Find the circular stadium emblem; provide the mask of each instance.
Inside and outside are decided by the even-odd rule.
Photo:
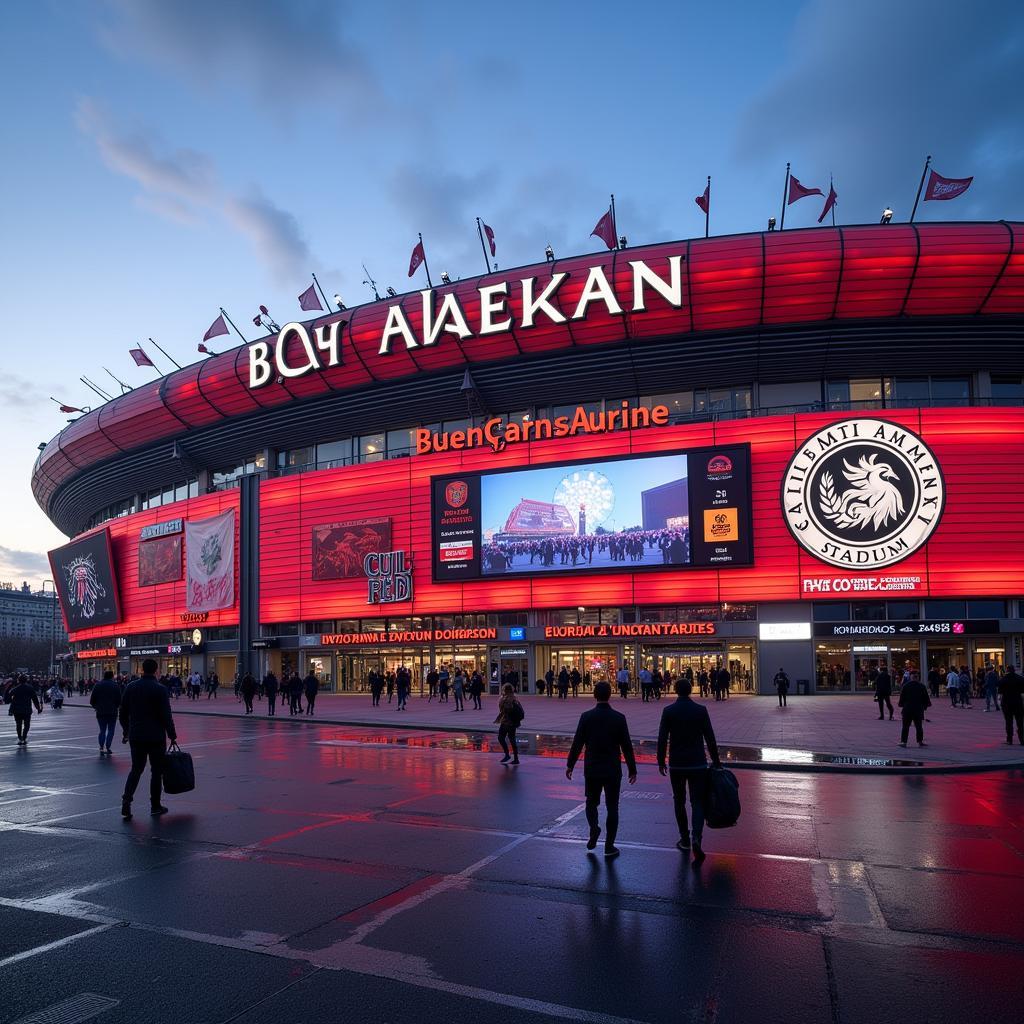
[[[837,422],[819,430],[804,441],[788,465],[783,478],[781,498],[786,523],[798,544],[822,561],[843,568],[876,569],[892,565],[914,554],[929,538],[940,520],[945,501],[944,479],[935,456],[920,437],[904,427],[881,420],[860,418]]]
[[[468,499],[468,485],[465,481],[459,480],[448,483],[445,490],[445,498],[450,508],[457,509],[465,505]]]

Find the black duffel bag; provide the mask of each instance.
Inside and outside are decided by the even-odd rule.
[[[713,829],[733,827],[738,820],[741,810],[738,781],[735,775],[731,770],[723,768],[712,768],[709,773],[705,806],[705,822],[708,827]]]
[[[163,787],[166,792],[173,795],[187,792],[195,789],[195,775],[192,756],[186,752],[182,751],[176,742],[172,742],[171,746],[164,757],[162,773]]]

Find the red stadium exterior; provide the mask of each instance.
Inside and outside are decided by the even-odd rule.
[[[575,258],[450,285],[469,324],[480,322],[480,289],[509,280],[509,330],[380,351],[389,304],[376,303],[315,320],[311,327],[340,320],[340,363],[250,388],[247,346],[188,367],[83,415],[51,441],[38,460],[32,486],[43,509],[72,536],[110,530],[122,619],[73,633],[78,674],[136,667],[144,652],[159,651],[165,671],[316,671],[327,690],[360,690],[370,669],[406,663],[421,680],[430,665],[459,663],[532,691],[549,667],[576,666],[592,680],[645,667],[675,672],[726,665],[738,690],[766,693],[779,666],[810,692],[857,692],[882,663],[895,671],[1020,662],[1024,565],[1024,410],[1015,387],[1024,387],[1024,225],[998,223],[869,226],[700,239]],[[504,577],[439,579],[431,480],[526,468],[616,460],[642,473],[641,456],[748,446],[752,564],[697,564],[694,503],[672,528],[694,544],[686,566],[657,563],[652,528],[643,566],[623,562],[543,573],[532,556]],[[799,514],[787,513],[786,481],[817,432],[877,422],[938,465],[933,480],[919,480],[923,539],[916,550],[879,552],[880,564],[834,565],[800,540]],[[145,586],[138,583],[140,530],[174,519],[194,523],[235,510],[237,600],[208,614],[189,611],[185,579]],[[519,424],[580,405],[598,415],[622,400],[681,408],[667,424],[421,453],[392,445],[393,436],[428,425],[457,433],[497,415]],[[372,604],[364,574],[314,579],[313,532],[318,526],[385,521],[412,583],[410,600]],[[558,273],[568,273],[556,299],[566,319],[522,328],[515,281]],[[641,260],[664,280],[672,257],[680,257],[682,297],[678,307],[652,292],[637,311],[630,262]],[[600,266],[624,313],[596,301],[572,321],[587,273]],[[397,300],[417,338],[422,338],[422,299],[417,292]],[[286,365],[301,365],[305,358],[295,336],[281,348]],[[823,515],[844,523],[838,495]],[[928,510],[927,486],[942,490],[943,500]],[[696,481],[704,464],[691,454],[687,472]]]

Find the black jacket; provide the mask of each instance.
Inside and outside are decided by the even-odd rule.
[[[665,766],[668,752],[668,767],[675,769],[692,769],[706,766],[705,742],[715,764],[720,763],[717,744],[707,709],[686,696],[681,696],[663,710],[659,731],[657,758],[659,766]]]
[[[34,706],[37,711],[42,712],[42,705],[38,695],[32,685],[26,682],[13,687],[9,692],[11,708],[10,714],[19,717],[31,716]]]
[[[910,715],[922,714],[931,704],[931,700],[927,687],[918,680],[910,680],[902,686],[898,704],[905,714]]]
[[[144,676],[128,685],[122,697],[119,714],[120,724],[132,743],[146,743],[165,742],[168,737],[172,740],[176,739],[176,732],[171,712],[167,689],[153,676]]]
[[[595,707],[581,715],[568,757],[567,768],[572,770],[585,746],[584,774],[587,779],[601,779],[621,777],[620,751],[626,761],[630,775],[637,774],[636,762],[625,716],[611,708],[607,702],[599,702]]]
[[[103,679],[95,685],[90,696],[90,703],[98,717],[113,717],[117,716],[122,699],[120,687],[113,679]]]
[[[883,669],[878,675],[875,681],[875,689],[876,697],[887,697],[892,695],[892,683],[891,678],[888,672]]]
[[[252,697],[257,692],[258,686],[255,679],[250,674],[246,674],[243,678],[240,686],[240,690],[242,694],[248,697]]]
[[[1024,679],[1012,668],[1001,680],[998,687],[999,694],[1002,698],[1002,706],[1005,711],[1016,711],[1024,708]]]
[[[313,675],[309,675],[304,679],[303,688],[304,692],[307,699],[316,697],[319,690],[319,684],[317,678]]]
[[[263,680],[264,691],[267,696],[276,696],[279,689],[279,683],[277,677],[272,673],[268,673]]]

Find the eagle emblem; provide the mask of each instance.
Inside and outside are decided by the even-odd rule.
[[[841,529],[855,528],[861,530],[867,528],[882,529],[891,522],[896,522],[906,513],[902,496],[894,482],[900,479],[889,463],[878,460],[878,453],[859,457],[856,467],[843,459],[843,475],[851,486],[838,495],[832,473],[823,472],[819,486],[819,503],[823,516]]]

